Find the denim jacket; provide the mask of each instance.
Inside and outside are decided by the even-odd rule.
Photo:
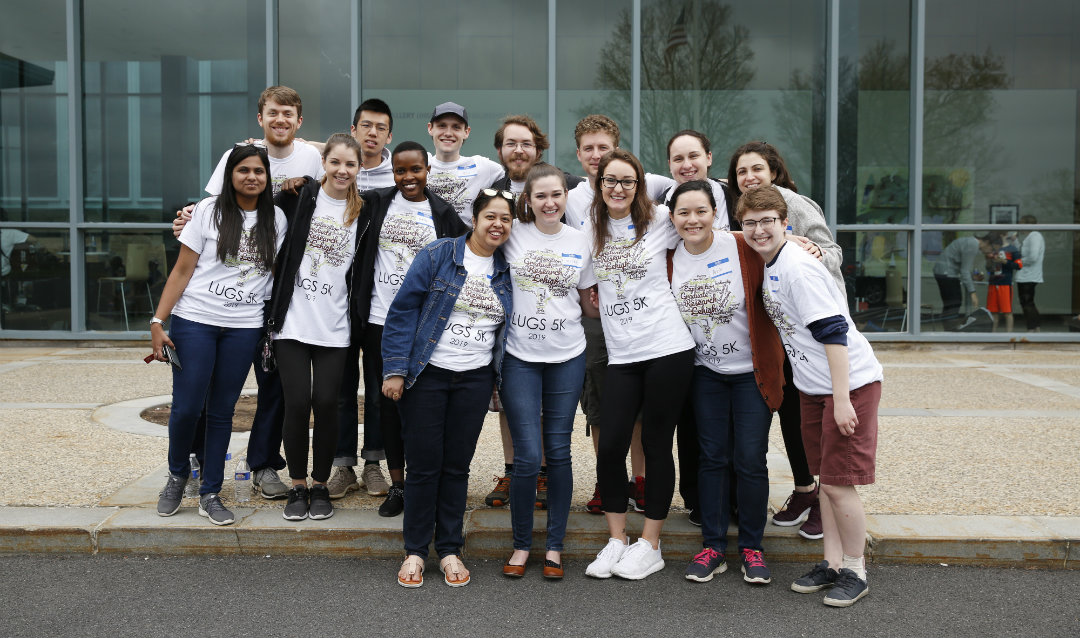
[[[442,334],[467,275],[464,265],[464,250],[470,233],[461,237],[439,239],[425,246],[416,256],[403,281],[388,311],[383,330],[382,351],[384,380],[393,376],[405,377],[405,388],[410,388],[427,364]],[[507,262],[499,249],[494,252],[494,273],[490,285],[504,308],[504,320],[494,344],[493,363],[497,381],[501,386],[501,368],[512,311],[511,279]]]

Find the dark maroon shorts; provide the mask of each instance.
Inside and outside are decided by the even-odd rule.
[[[810,472],[820,476],[821,483],[831,485],[867,485],[875,482],[876,455],[878,427],[877,415],[881,392],[881,381],[871,383],[849,392],[850,399],[859,422],[851,436],[841,434],[834,420],[832,395],[810,395],[800,392],[801,424],[804,445]]]

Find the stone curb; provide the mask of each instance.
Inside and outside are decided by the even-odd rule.
[[[237,523],[221,527],[212,526],[192,508],[184,508],[174,517],[160,517],[149,507],[52,508],[48,507],[0,507],[0,554],[15,554],[298,555],[313,554],[361,558],[397,558],[402,556],[400,518],[385,519],[368,510],[338,510],[330,520],[295,523],[284,521],[277,510],[236,509]],[[879,564],[958,564],[1080,570],[1080,517],[868,515],[867,521],[869,541],[867,561]],[[509,510],[480,509],[465,514],[466,556],[502,560],[512,548]],[[574,511],[569,518],[564,556],[573,560],[590,559],[608,538],[603,517]],[[820,559],[821,543],[800,538],[794,527],[782,528],[769,524],[764,543],[768,559],[780,562],[812,562]],[[689,558],[700,549],[700,530],[676,513],[665,524],[662,549],[672,559]],[[537,511],[534,524],[534,546],[542,547],[547,516]],[[631,536],[640,527],[641,517],[632,513],[627,520]],[[730,547],[736,547],[735,535],[730,535]]]

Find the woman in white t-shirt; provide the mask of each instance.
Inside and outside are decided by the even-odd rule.
[[[507,330],[513,308],[509,269],[500,249],[511,232],[513,193],[483,188],[473,202],[473,230],[463,237],[438,239],[424,246],[416,255],[390,305],[383,328],[383,395],[398,402],[406,464],[403,537],[407,556],[398,573],[398,584],[409,588],[422,586],[424,563],[433,539],[447,586],[466,586],[472,577],[461,561],[463,520],[468,489],[469,469],[494,384],[499,382]]]
[[[295,196],[285,191],[276,198],[292,222],[278,262],[278,273],[267,330],[272,334],[284,400],[283,443],[292,485],[282,516],[287,520],[324,519],[334,515],[327,485],[336,447],[338,424],[337,401],[350,338],[350,293],[353,288],[353,258],[368,221],[354,180],[360,167],[361,147],[351,136],[341,133],[330,136],[322,151],[324,175],[319,182],[308,181]],[[309,419],[314,413],[314,428],[311,438],[312,457],[311,488],[307,484]]]
[[[264,301],[270,292],[275,255],[285,235],[286,217],[273,203],[269,186],[269,159],[264,147],[244,143],[235,147],[227,159],[222,193],[199,201],[179,237],[181,250],[167,281],[150,327],[155,360],[173,362],[173,393],[169,427],[169,478],[158,499],[158,515],[170,516],[178,510],[190,472],[189,457],[200,415],[206,406],[205,456],[202,468],[199,513],[218,526],[233,523],[234,517],[218,498],[223,482],[225,457],[231,435],[233,412],[262,334]],[[172,314],[168,335],[162,327]]]
[[[764,306],[761,291],[764,267],[761,257],[736,235],[713,229],[716,204],[711,186],[704,180],[692,180],[679,185],[671,197],[671,219],[682,240],[671,256],[671,286],[682,316],[696,344],[693,379],[689,399],[696,421],[696,450],[701,451],[698,478],[703,548],[686,567],[685,578],[702,583],[726,569],[727,529],[732,505],[738,505],[738,545],[744,581],[762,584],[772,581],[764,560],[762,542],[767,515],[769,484],[766,458],[772,413],[782,402],[784,350]],[[738,478],[735,503],[731,503],[730,474],[733,469]]]
[[[728,168],[729,183],[738,195],[754,189],[776,185],[788,208],[789,239],[821,261],[832,276],[841,295],[845,295],[845,285],[841,271],[842,253],[827,225],[824,215],[816,202],[796,192],[796,186],[779,151],[773,145],[760,141],[753,141],[740,146],[732,155]],[[823,534],[816,482],[810,473],[802,440],[800,407],[796,392],[785,393],[785,399],[778,412],[786,451],[794,478],[794,489],[784,507],[773,516],[773,523],[780,526],[800,526],[799,535],[809,539],[821,539]],[[790,364],[785,361],[785,382],[789,387],[794,383]]]
[[[570,445],[577,403],[583,387],[585,364],[585,336],[581,321],[583,308],[597,315],[588,300],[588,289],[595,284],[588,237],[584,232],[561,223],[566,204],[567,184],[562,170],[543,163],[530,169],[517,204],[519,224],[502,250],[510,266],[513,285],[514,312],[509,326],[501,395],[513,441],[514,453],[510,498],[514,552],[502,570],[510,577],[523,577],[531,546],[536,485],[543,458],[547,461],[548,521],[543,575],[548,578],[563,578],[561,556],[573,486]]]
[[[600,159],[591,213],[590,240],[603,328],[609,361],[602,395],[597,472],[602,505],[610,533],[609,542],[585,572],[590,576],[606,579],[612,575],[638,580],[664,568],[658,540],[673,497],[675,474],[672,447],[675,424],[691,379],[695,344],[681,318],[667,278],[666,254],[679,239],[663,207],[655,207],[644,187],[645,173],[637,157],[617,148]],[[645,482],[645,518],[641,538],[631,547],[624,531],[627,505],[625,457],[630,445],[634,423],[640,410],[642,423],[642,443],[649,480]]]

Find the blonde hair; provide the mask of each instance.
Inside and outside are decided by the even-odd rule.
[[[322,156],[324,161],[333,148],[343,145],[355,152],[359,164],[361,156],[361,148],[358,142],[350,135],[343,133],[335,133],[329,137],[323,149]],[[359,216],[363,207],[363,201],[356,187],[348,189],[346,196],[345,226],[351,226]],[[320,183],[324,185],[330,175],[324,175]]]

